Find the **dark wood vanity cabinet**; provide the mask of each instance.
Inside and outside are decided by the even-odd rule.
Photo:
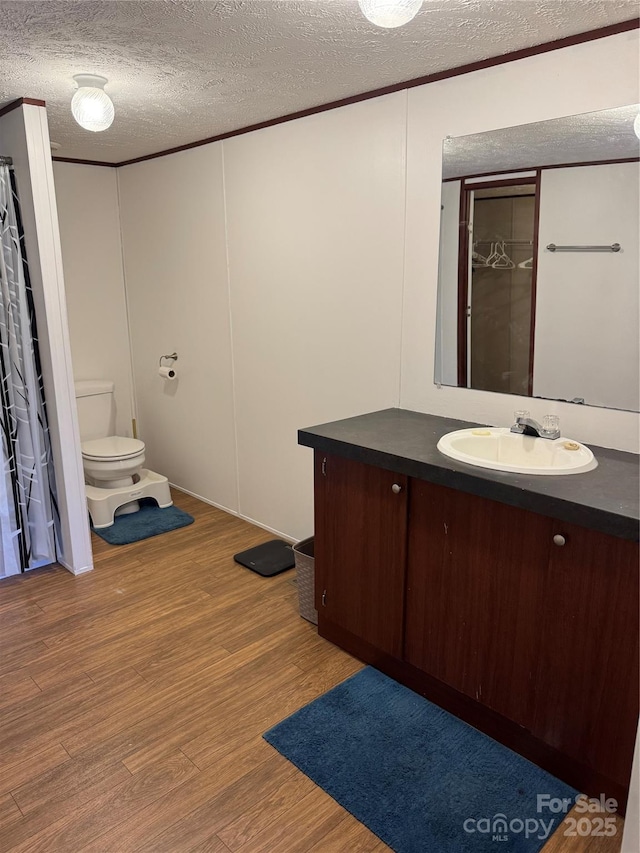
[[[590,794],[606,793],[623,802],[628,786],[638,714],[638,544],[495,501],[316,451],[315,486],[315,572],[320,634],[380,668]]]

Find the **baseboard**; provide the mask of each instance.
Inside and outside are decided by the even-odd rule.
[[[94,567],[93,564],[78,568],[75,568],[66,563],[63,559],[58,558],[57,562],[64,568],[73,575],[77,576],[93,571]]]
[[[275,535],[279,538],[284,540],[294,545],[298,540],[295,538],[276,529],[271,527],[240,513],[237,516],[249,523]]]
[[[197,499],[208,505],[212,506],[231,515],[238,517],[242,517],[238,512],[224,505],[215,502],[199,494],[177,485],[171,482],[169,484],[171,488],[181,492]]]
[[[184,493],[220,510],[239,518],[253,525],[263,529],[292,544],[298,541],[296,538],[282,532],[237,511],[215,502],[189,490],[171,483],[170,484],[171,488]]]

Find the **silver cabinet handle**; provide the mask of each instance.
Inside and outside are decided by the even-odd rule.
[[[393,484],[392,487],[392,491],[394,494],[398,494],[402,491],[402,487],[398,484]]]
[[[321,601],[323,607],[327,606],[326,605],[326,590],[324,590],[322,594]]]
[[[566,542],[566,540],[564,536],[559,534],[557,534],[553,536],[553,541],[555,545],[560,546],[564,546]]]

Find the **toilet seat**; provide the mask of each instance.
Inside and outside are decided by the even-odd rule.
[[[136,498],[147,496],[145,490],[138,486],[142,476],[142,467],[145,461],[145,445],[142,440],[113,435],[101,438],[87,440],[81,443],[82,461],[87,491],[91,487],[100,491],[107,502],[93,500],[89,501],[90,516],[102,519],[98,523],[113,523],[113,514],[135,512],[140,508]],[[165,500],[168,484],[164,490]]]
[[[133,458],[144,452],[146,446],[142,440],[118,436],[110,436],[105,438],[95,439],[82,442],[81,447],[83,458],[89,461],[106,462]]]

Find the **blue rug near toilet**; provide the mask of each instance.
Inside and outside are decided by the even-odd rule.
[[[192,516],[175,506],[164,508],[159,508],[153,499],[142,499],[139,512],[114,517],[114,524],[108,528],[96,529],[92,527],[92,531],[111,545],[125,545],[168,532],[191,524],[195,521]]]
[[[266,732],[264,738],[397,853],[472,853],[497,850],[512,853],[538,853],[565,816],[548,810],[537,812],[537,794],[574,799],[578,792],[555,777],[369,666]]]

